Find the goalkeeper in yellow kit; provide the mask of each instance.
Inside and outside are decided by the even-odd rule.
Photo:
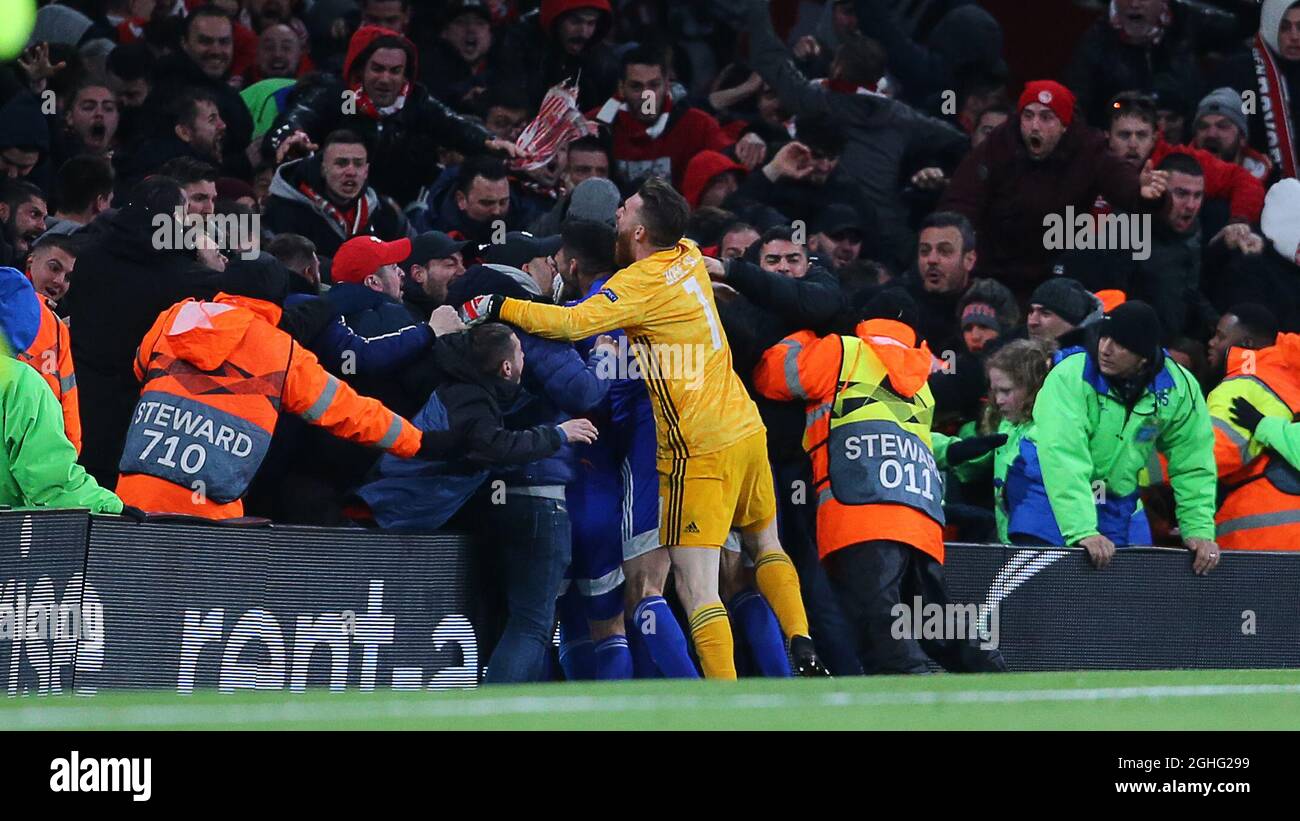
[[[796,672],[801,675],[827,675],[811,643],[796,572],[777,539],[775,496],[766,449],[766,432],[757,409],[732,367],[731,354],[716,309],[710,280],[697,245],[683,237],[689,215],[688,203],[668,183],[653,177],[618,210],[616,261],[621,270],[594,296],[569,308],[490,295],[478,297],[463,308],[469,322],[499,319],[542,337],[576,341],[612,329],[624,328],[645,379],[656,421],[660,486],[660,541],[669,549],[677,593],[690,615],[690,632],[706,678],[736,678],[730,623],[718,591],[720,550],[731,528],[740,528],[746,550],[754,561],[758,587],[773,609],[785,635]]]

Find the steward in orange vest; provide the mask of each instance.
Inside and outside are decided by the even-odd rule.
[[[933,398],[927,383],[934,360],[926,343],[918,343],[912,320],[917,310],[911,301],[887,291],[867,305],[868,317],[857,325],[854,335],[816,337],[811,331],[798,331],[767,351],[755,371],[754,385],[762,395],[778,400],[802,399],[807,402],[804,446],[811,459],[817,507],[818,549],[847,616],[857,629],[863,666],[867,673],[924,673],[930,656],[951,671],[1004,671],[1005,664],[995,647],[982,648],[972,619],[966,636],[913,635],[913,626],[921,623],[920,603],[944,608],[948,600],[942,569],[943,483],[932,448]]]
[[[147,512],[183,513],[217,520],[243,516],[242,498],[267,452],[279,412],[285,410],[348,440],[377,447],[399,456],[445,456],[456,436],[448,431],[423,434],[406,420],[327,373],[312,354],[277,327],[291,274],[265,253],[254,261],[233,261],[225,272],[227,287],[243,295],[221,292],[210,302],[188,299],[161,313],[137,350],[133,370],[144,385],[131,419],[119,468],[118,496]]]
[[[1215,520],[1219,545],[1226,549],[1300,550],[1300,425],[1294,423],[1300,413],[1300,334],[1280,333],[1274,345],[1256,350],[1233,347],[1228,350],[1226,378],[1208,396],[1207,405],[1213,419],[1216,458],[1222,500]]]

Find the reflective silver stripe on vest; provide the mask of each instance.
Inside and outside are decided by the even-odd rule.
[[[813,425],[822,418],[830,414],[834,403],[827,402],[808,412],[806,417],[805,436]]]
[[[396,442],[402,430],[402,419],[393,413],[389,428],[383,437],[376,445],[378,448],[386,450],[392,447]]]
[[[1249,453],[1249,441],[1243,437],[1226,421],[1218,417],[1212,417],[1212,423],[1214,428],[1224,434],[1229,440],[1239,451],[1240,458],[1243,465],[1247,464],[1250,460]]]
[[[1265,390],[1276,399],[1280,403],[1289,407],[1289,405],[1265,382],[1256,376],[1244,375],[1240,375],[1225,379],[1221,384],[1225,384],[1237,380],[1247,380],[1259,386]]]
[[[313,404],[301,417],[309,422],[316,422],[321,419],[335,397],[338,387],[338,379],[329,375],[327,383],[321,394]]]
[[[1217,525],[1217,532],[1219,537],[1232,533],[1249,530],[1293,524],[1300,524],[1300,509],[1290,510],[1241,516],[1221,523]]]
[[[798,367],[797,358],[803,347],[800,342],[786,339],[778,343],[786,348],[783,367],[787,389],[792,397],[799,398],[807,398],[800,381]]]
[[[76,381],[75,372],[65,377],[61,376],[59,380],[60,389],[63,394],[66,394],[76,387]]]

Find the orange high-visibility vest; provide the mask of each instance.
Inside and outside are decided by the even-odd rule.
[[[69,330],[38,294],[37,299],[40,305],[40,324],[36,337],[28,349],[17,354],[17,358],[29,364],[41,374],[60,402],[64,423],[65,433],[80,455],[82,439],[78,396]]]

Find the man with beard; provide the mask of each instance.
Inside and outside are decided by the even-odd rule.
[[[109,209],[113,195],[115,178],[112,166],[104,156],[79,155],[65,161],[56,174],[54,190],[55,211],[47,217],[47,234],[73,234]]]
[[[233,53],[233,23],[229,16],[215,6],[207,5],[193,10],[185,20],[180,50],[159,60],[154,71],[150,105],[154,110],[155,123],[166,121],[164,109],[185,87],[194,87],[207,92],[214,102],[226,133],[224,141],[220,141],[222,170],[229,175],[244,178],[251,176],[251,163],[246,155],[252,135],[252,118],[237,90],[229,82]]]
[[[446,147],[470,156],[489,151],[515,155],[514,144],[497,139],[480,126],[461,117],[429,93],[419,81],[416,46],[404,37],[378,26],[363,26],[350,39],[341,83],[327,81],[301,93],[276,120],[264,140],[264,150],[271,151],[279,159],[309,150],[312,142],[337,129],[347,129],[361,135],[372,148],[375,162],[371,181],[378,192],[404,206],[415,200],[422,186],[428,186],[438,177],[437,148]]]
[[[411,312],[427,318],[432,311],[446,302],[448,289],[451,283],[465,273],[465,267],[462,251],[469,241],[457,241],[441,231],[430,231],[417,235],[411,242],[411,254],[402,264],[407,280],[416,287],[407,289],[405,303]]]
[[[1300,171],[1300,3],[1295,0],[1263,0],[1260,12],[1260,27],[1248,50],[1225,61],[1215,82],[1215,86],[1228,86],[1240,92],[1252,91],[1256,96],[1256,104],[1249,118],[1250,142],[1253,148],[1267,155],[1276,177],[1295,178]]]
[[[1059,256],[1055,270],[1077,280],[1092,292],[1114,289],[1147,302],[1157,313],[1169,339],[1184,335],[1203,340],[1213,327],[1218,315],[1200,290],[1202,237],[1199,219],[1206,186],[1204,173],[1195,157],[1176,151],[1163,158],[1157,168],[1169,174],[1168,188],[1160,211],[1155,216],[1142,260],[1133,248],[1070,250]]]
[[[578,78],[578,106],[584,111],[599,105],[613,92],[618,72],[618,62],[611,48],[604,41],[612,25],[612,9],[608,0],[542,0],[538,10],[523,16],[506,34],[502,55],[507,62],[502,75],[517,78],[526,85],[529,99],[533,106],[539,105],[547,90],[558,83]]]
[[[492,48],[495,42],[491,25],[491,12],[484,0],[455,0],[447,4],[441,16],[437,41],[424,48],[419,56],[426,68],[431,94],[462,111],[468,111],[480,95],[491,87],[500,74]]]
[[[360,135],[342,128],[326,137],[320,153],[311,157],[286,163],[276,170],[263,216],[266,229],[274,233],[290,232],[304,236],[313,242],[321,256],[332,257],[342,243],[353,237],[370,234],[393,241],[403,235],[400,215],[381,201],[374,189],[367,184],[370,170],[367,146]]]
[[[74,91],[65,106],[64,121],[66,129],[56,154],[63,160],[79,154],[111,156],[115,147],[119,123],[118,96],[104,79],[90,79],[82,82]]]
[[[1101,193],[1114,208],[1132,213],[1149,213],[1157,208],[1167,182],[1167,173],[1134,169],[1109,152],[1106,136],[1089,128],[1076,114],[1073,93],[1053,80],[1036,80],[1027,84],[1019,100],[1017,120],[998,128],[962,161],[940,203],[940,208],[961,213],[971,220],[978,234],[980,261],[1022,300],[1051,273],[1050,262],[1054,253],[1044,242],[1044,218],[1050,214],[1064,215],[1071,206],[1076,213],[1087,213]]]
[[[0,178],[0,244],[0,265],[22,269],[32,246],[45,230],[47,210],[45,195],[41,189],[26,180]]]
[[[412,225],[419,230],[437,230],[477,243],[489,243],[495,235],[498,221],[510,229],[516,228],[517,216],[516,202],[517,197],[502,161],[489,156],[481,155],[468,158],[458,167],[448,168],[426,196],[426,209],[412,216]]]
[[[217,99],[203,89],[191,88],[178,93],[168,106],[172,124],[169,133],[143,142],[133,152],[115,157],[115,163],[122,185],[127,188],[173,159],[184,158],[200,161],[219,167],[222,162],[227,134],[227,125],[220,112]]]
[[[1224,87],[1215,90],[1203,99],[1198,107],[1194,123],[1194,145],[1211,153],[1223,160],[1242,167],[1261,183],[1268,181],[1272,174],[1273,165],[1266,155],[1248,146],[1249,122],[1244,110],[1242,95],[1232,88]]]
[[[1240,303],[1228,309],[1220,318],[1216,325],[1214,334],[1207,343],[1207,362],[1216,379],[1222,374],[1229,349],[1257,350],[1274,344],[1278,334],[1278,322],[1273,312],[1263,305],[1256,303]]]
[[[833,202],[824,209],[812,226],[813,234],[809,242],[811,250],[821,258],[828,261],[833,271],[838,273],[860,258],[865,239],[864,222],[852,206]]]
[[[521,329],[555,339],[579,339],[622,327],[636,343],[636,358],[648,380],[656,418],[661,501],[660,544],[668,547],[680,598],[690,616],[690,632],[706,678],[735,679],[733,634],[719,593],[720,551],[732,527],[740,528],[746,551],[754,561],[758,588],[776,614],[798,674],[826,675],[810,637],[797,574],[777,535],[775,501],[764,426],[755,405],[732,368],[731,352],[719,321],[709,275],[697,246],[684,238],[690,211],[685,199],[662,179],[650,178],[619,210],[615,264],[622,267],[596,296],[567,308],[489,294],[476,297],[461,308],[471,323],[499,318]],[[680,351],[678,367],[662,367],[656,350]],[[681,366],[687,352],[698,360],[696,369]]]

